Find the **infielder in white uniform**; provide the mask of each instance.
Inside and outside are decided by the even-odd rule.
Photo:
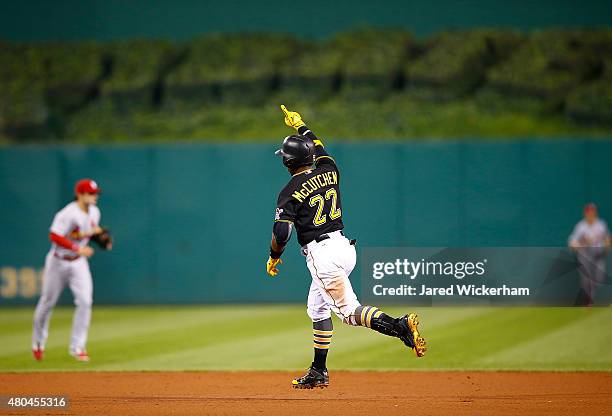
[[[577,223],[572,233],[568,239],[568,244],[572,249],[576,251],[579,264],[579,272],[581,276],[581,287],[586,298],[581,302],[587,306],[592,306],[595,292],[597,285],[604,282],[606,275],[606,262],[611,243],[610,234],[606,222],[598,217],[596,204],[590,203],[584,207],[584,219]]]
[[[35,311],[33,323],[32,350],[35,360],[42,360],[48,333],[48,329],[52,310],[65,286],[68,285],[74,297],[75,310],[69,349],[69,353],[79,361],[89,361],[86,345],[91,315],[93,285],[88,260],[95,252],[88,244],[92,236],[103,232],[99,225],[101,214],[96,204],[100,190],[96,182],[90,179],[82,179],[75,184],[75,200],[67,205],[55,215],[50,230],[51,248],[46,257],[43,278],[42,292]]]

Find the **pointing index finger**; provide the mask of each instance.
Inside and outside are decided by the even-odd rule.
[[[282,105],[280,106],[282,111],[284,112],[285,116],[288,116],[289,115],[289,111],[287,109],[284,105]]]

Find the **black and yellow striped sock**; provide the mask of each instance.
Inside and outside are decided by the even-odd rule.
[[[363,305],[365,306],[359,306],[351,316],[349,319],[354,322],[354,325],[360,326],[364,326],[370,328],[373,326],[371,324],[373,319],[379,318],[383,313],[381,310],[375,307],[371,306]]]
[[[401,335],[401,328],[398,324],[398,319],[392,317],[386,314],[376,307],[364,305],[365,306],[359,306],[349,318],[349,322],[347,323],[357,326],[364,326],[372,329],[378,332],[389,336],[398,337]]]
[[[313,367],[324,370],[326,369],[326,361],[327,355],[333,334],[333,326],[331,318],[329,318],[322,321],[313,322],[314,355]]]

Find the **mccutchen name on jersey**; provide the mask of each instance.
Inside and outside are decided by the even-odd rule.
[[[304,182],[302,184],[301,188],[295,191],[292,195],[298,202],[302,202],[311,194],[324,187],[331,185],[338,185],[338,176],[337,172],[333,171],[329,171],[316,175]]]

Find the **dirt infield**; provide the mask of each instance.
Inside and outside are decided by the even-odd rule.
[[[67,395],[70,400],[69,408],[61,410],[24,410],[0,409],[0,414],[28,414],[79,415],[102,414],[106,416],[120,415],[213,414],[217,415],[252,414],[317,414],[324,410],[326,414],[374,415],[496,415],[536,414],[541,415],[609,415],[612,408],[612,372],[592,373],[456,372],[332,372],[331,386],[323,390],[295,390],[290,387],[290,380],[296,373],[268,372],[75,372],[71,373],[0,373],[0,395],[26,395],[30,396]]]

